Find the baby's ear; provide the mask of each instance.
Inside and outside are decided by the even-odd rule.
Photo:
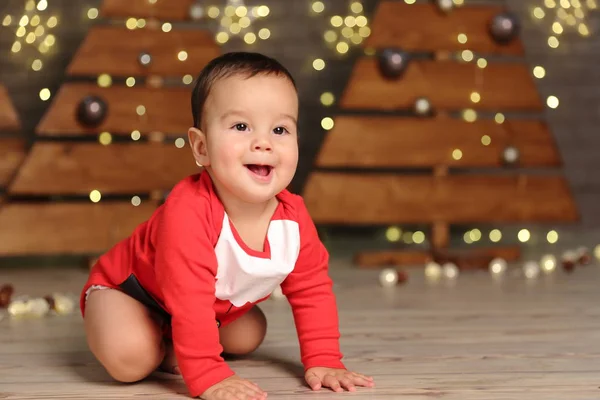
[[[208,154],[206,140],[206,136],[204,132],[196,128],[193,127],[188,130],[188,137],[190,146],[192,150],[195,161],[198,166],[209,166],[210,162]]]

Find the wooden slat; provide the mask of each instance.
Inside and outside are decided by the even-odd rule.
[[[371,35],[364,43],[365,47],[383,48],[390,47],[398,47],[408,51],[457,51],[469,49],[478,53],[523,55],[524,49],[521,41],[517,39],[506,45],[498,45],[489,33],[489,23],[496,14],[505,10],[503,6],[491,5],[479,5],[459,7],[447,14],[440,12],[434,2],[420,3],[409,5],[401,1],[380,1],[371,24]],[[467,35],[467,43],[463,44],[456,39],[460,33]]]
[[[131,88],[114,85],[108,88],[101,88],[94,84],[84,83],[68,83],[61,86],[52,104],[38,126],[37,131],[39,135],[48,136],[93,134],[106,131],[116,134],[122,133],[128,135],[134,130],[138,130],[143,133],[155,131],[167,133],[185,134],[193,122],[190,103],[191,89],[183,87],[158,88],[135,86]],[[95,128],[83,128],[76,119],[76,110],[79,103],[86,95],[94,95],[102,97],[108,105],[109,111],[105,120],[101,125]],[[135,112],[138,105],[144,105],[147,114],[140,116]]]
[[[94,143],[52,143],[36,142],[9,189],[9,193],[16,195],[61,194],[88,194],[95,189],[103,193],[149,193],[156,190],[169,190],[180,180],[198,171],[188,146],[180,149],[171,144],[153,143],[116,143],[106,146]]]
[[[0,138],[0,187],[6,186],[9,181],[13,176],[21,164],[25,156],[26,149],[25,148],[25,144],[23,140],[18,138]]]
[[[179,76],[190,74],[195,77],[206,64],[221,53],[220,49],[216,44],[211,33],[204,30],[176,30],[166,33],[159,29],[146,29],[130,30],[123,26],[95,26],[90,29],[68,68],[68,75],[99,75],[105,73],[114,76],[144,76],[148,75]],[[142,52],[146,52],[152,56],[152,62],[146,67],[139,63],[138,57]],[[179,51],[186,51],[188,55],[186,61],[179,61],[178,56]]]
[[[154,18],[162,20],[168,20],[172,21],[189,19],[189,9],[195,0],[179,0],[175,1],[169,0],[158,0],[152,3],[147,0],[129,0],[125,1],[119,0],[104,0],[100,9],[101,16],[105,18],[124,18],[128,17],[149,18]]]
[[[389,265],[419,267],[423,267],[428,261],[435,261],[440,264],[447,262],[451,262],[457,265],[460,270],[470,270],[487,269],[491,261],[495,258],[501,258],[509,262],[519,261],[521,254],[520,246],[508,246],[506,247],[472,248],[465,250],[448,250],[441,254],[436,254],[431,252],[419,251],[398,250],[378,251],[366,251],[358,253],[354,256],[353,261],[362,268],[379,268]]]
[[[9,96],[7,89],[0,82],[0,131],[17,131],[20,127],[20,121],[17,114],[13,104]]]
[[[412,60],[402,77],[396,80],[387,80],[380,74],[376,58],[368,57],[357,61],[350,80],[340,102],[340,107],[348,109],[377,109],[389,111],[402,108],[412,108],[417,97],[427,97],[434,108],[451,110],[469,108],[477,110],[506,110],[539,111],[544,108],[527,65],[523,63],[490,63],[484,68],[479,68],[476,64],[449,60],[440,61],[424,60]],[[479,92],[481,99],[477,104],[471,101],[471,92]]]
[[[47,203],[7,203],[0,207],[0,256],[29,255],[49,255],[98,253],[102,252],[131,233],[137,225],[149,218],[157,206],[156,202],[147,201],[136,207],[129,202],[107,202],[93,203],[89,202]]]
[[[566,181],[561,176],[499,176],[461,175],[442,178],[386,174],[354,174],[315,172],[309,178],[304,191],[304,197],[309,211],[316,222],[347,225],[360,224],[420,223],[429,222],[468,223],[476,222],[574,221],[579,218]]]
[[[319,167],[426,167],[440,165],[468,167],[476,166],[487,167],[502,166],[502,154],[505,147],[511,145],[520,150],[520,166],[560,166],[562,161],[555,143],[546,123],[539,120],[507,120],[502,124],[498,124],[493,121],[480,119],[472,123],[459,119],[441,117],[432,119],[368,116],[339,116],[334,119],[334,128],[327,134],[316,162]],[[452,153],[456,148],[462,150],[462,159],[453,160]],[[480,140],[484,134],[491,138],[491,143],[485,147]]]

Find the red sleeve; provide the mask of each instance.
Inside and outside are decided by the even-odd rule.
[[[305,369],[316,367],[345,368],[341,360],[342,356],[339,345],[339,326],[336,300],[332,289],[333,283],[328,274],[328,266],[329,256],[327,251],[318,236],[316,228],[305,206],[303,201],[299,201],[298,220],[300,232],[300,250],[298,259],[294,270],[281,285],[282,291],[286,296],[291,306],[297,331],[301,354],[301,359]]]
[[[212,241],[217,236],[211,220],[208,200],[196,198],[187,199],[182,197],[169,199],[157,228],[155,243],[155,273],[165,306],[172,317],[172,334],[175,354],[184,380],[192,396],[197,398],[209,387],[234,374],[220,355],[223,349],[219,341],[219,336],[214,309],[217,262]]]

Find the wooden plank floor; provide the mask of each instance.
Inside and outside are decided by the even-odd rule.
[[[312,394],[302,381],[297,344],[290,311],[286,301],[270,300],[262,304],[269,321],[269,331],[263,346],[251,358],[231,362],[233,369],[243,376],[254,380],[269,393],[269,399],[330,399],[350,396],[355,399],[418,399],[439,398],[454,400],[517,399],[600,399],[600,266],[587,266],[570,275],[560,272],[551,277],[530,282],[521,277],[510,277],[502,283],[494,282],[486,273],[464,274],[455,282],[432,285],[424,281],[420,270],[413,270],[408,284],[388,291],[377,284],[377,271],[349,270],[350,262],[334,260],[332,269],[340,310],[343,351],[348,368],[374,376],[377,386],[373,389],[361,389],[356,393],[337,394],[326,391]],[[186,389],[179,377],[158,374],[140,383],[128,385],[114,383],[89,353],[83,336],[81,317],[76,315],[30,320],[14,320],[6,316],[0,323],[0,399],[127,399],[141,397],[163,399],[187,398]],[[42,295],[54,291],[78,291],[85,278],[85,271],[61,268],[0,270],[0,282],[12,282],[19,294]]]

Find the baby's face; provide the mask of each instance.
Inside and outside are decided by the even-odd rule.
[[[204,118],[204,127],[207,140],[207,150],[213,177],[218,181],[220,187],[244,202],[256,203],[268,201],[289,185],[295,173],[298,161],[297,121],[298,115],[298,97],[295,89],[290,81],[283,77],[272,75],[259,75],[254,77],[234,76],[220,80],[213,87],[205,105]]]

